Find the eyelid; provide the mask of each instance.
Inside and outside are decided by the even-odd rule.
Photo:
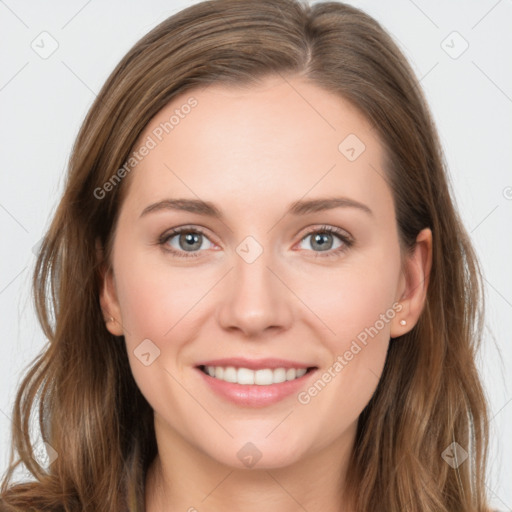
[[[326,232],[334,234],[340,237],[345,238],[352,243],[354,242],[354,239],[350,233],[344,229],[334,226],[326,224],[321,225],[316,225],[308,227],[304,235],[301,238],[300,242],[307,236],[313,233],[322,232]]]
[[[298,243],[299,244],[310,235],[317,233],[327,233],[339,239],[342,245],[337,248],[324,251],[306,251],[306,253],[310,253],[307,257],[331,259],[332,260],[340,257],[354,245],[355,241],[351,234],[341,228],[325,224],[321,226],[318,225],[309,227],[307,232],[301,237]]]
[[[181,233],[182,232],[195,232],[199,233],[203,235],[209,239],[211,238],[209,234],[206,229],[199,225],[184,225],[175,227],[167,230],[159,236],[158,241],[161,242],[166,240],[173,236]]]
[[[168,241],[183,232],[191,232],[201,234],[206,238],[214,245],[218,245],[214,241],[210,240],[210,236],[206,232],[206,228],[196,225],[184,225],[172,228],[164,232],[158,239],[157,244],[161,246],[164,251],[178,257],[187,258],[200,256],[202,251],[181,251],[171,248],[164,248]]]

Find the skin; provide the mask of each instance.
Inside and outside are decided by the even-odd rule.
[[[199,103],[133,170],[115,233],[111,270],[105,270],[100,299],[110,333],[125,336],[133,377],[154,411],[158,454],[147,475],[146,506],[149,512],[169,510],[242,511],[350,510],[343,500],[343,484],[359,416],[378,385],[390,340],[413,328],[424,305],[431,262],[431,230],[425,229],[418,236],[416,248],[410,255],[401,254],[391,191],[382,176],[383,147],[367,120],[345,100],[299,78],[270,77],[262,85],[243,88],[218,84],[177,97],[154,117],[139,140],[143,141],[192,95]],[[240,407],[214,394],[194,368],[200,361],[225,357],[274,357],[301,361],[318,367],[318,376],[329,369],[364,329],[371,326],[398,302],[402,308],[307,405],[298,402],[296,394],[264,408]],[[199,257],[180,258],[165,251],[158,238],[172,228],[184,226],[204,228],[195,250]],[[162,209],[140,217],[147,205],[169,198],[197,198],[214,203],[224,213],[223,221],[195,213]],[[285,213],[288,205],[296,200],[341,196],[363,203],[373,214],[349,206],[297,216]],[[342,228],[355,242],[336,257],[327,258],[313,239],[324,225]],[[367,147],[355,161],[349,161],[337,148],[348,134],[355,134]],[[261,245],[263,253],[250,264],[235,251],[248,235]],[[146,367],[133,352],[147,338],[160,349],[159,357]],[[253,468],[247,468],[236,455],[247,442],[253,443],[263,456]],[[344,243],[335,235],[328,235],[324,245],[331,254]],[[186,255],[187,244],[176,235],[165,243]]]

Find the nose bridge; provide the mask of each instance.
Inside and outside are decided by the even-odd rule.
[[[236,248],[231,276],[222,296],[219,319],[225,328],[232,328],[236,327],[248,334],[254,334],[269,327],[282,327],[288,324],[291,317],[290,302],[287,293],[291,295],[281,281],[275,274],[276,260],[272,257],[275,253],[271,247],[266,247],[252,236],[247,236]]]
[[[265,241],[266,247],[253,236],[249,235],[236,248],[237,257],[235,259],[234,265],[235,265],[233,278],[234,292],[238,300],[243,299],[246,303],[258,308],[265,307],[270,307],[276,300],[279,293],[275,277],[269,269],[275,266],[272,249],[268,245],[268,237]]]
[[[254,237],[250,236],[240,243],[236,250],[237,256],[235,260],[234,279],[235,288],[246,294],[251,293],[256,297],[262,294],[269,295],[268,299],[272,299],[273,295],[271,292],[275,285],[272,278],[275,278],[269,269],[273,266],[272,250],[267,246],[265,247],[257,241]]]

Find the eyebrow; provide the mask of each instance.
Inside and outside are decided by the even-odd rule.
[[[290,204],[288,208],[287,213],[297,216],[339,208],[355,208],[368,214],[373,216],[372,210],[366,205],[350,198],[340,197],[335,197],[331,198],[321,198],[309,200],[299,200]],[[210,202],[194,199],[164,199],[148,206],[141,212],[140,218],[150,213],[165,210],[183,211],[211,217],[223,221],[224,217],[220,209]]]

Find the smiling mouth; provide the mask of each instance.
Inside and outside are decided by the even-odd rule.
[[[236,368],[232,366],[222,367],[224,366],[209,366],[201,365],[197,367],[204,373],[215,379],[242,385],[254,385],[267,386],[300,379],[305,375],[317,369],[317,367],[299,368],[267,368],[255,370],[242,367]]]

